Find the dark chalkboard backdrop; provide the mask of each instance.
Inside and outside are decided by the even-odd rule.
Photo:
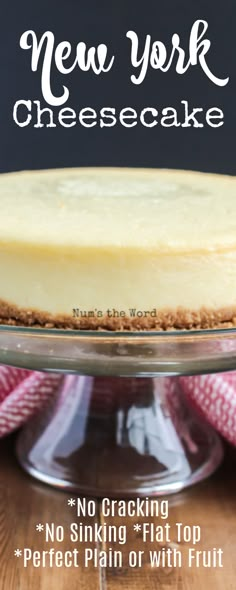
[[[0,33],[0,171],[53,167],[99,165],[169,167],[236,174],[236,0],[225,0],[221,2],[209,0],[44,0],[37,2],[30,0],[9,0],[1,4]],[[22,99],[40,100],[42,106],[46,106],[41,93],[40,74],[30,72],[30,54],[19,47],[19,39],[23,32],[32,28],[38,36],[47,30],[53,31],[57,42],[68,40],[75,46],[79,41],[85,41],[89,46],[104,42],[116,57],[112,71],[102,76],[80,72],[77,67],[69,76],[62,76],[53,71],[53,84],[56,92],[61,93],[61,84],[66,83],[70,89],[70,99],[67,105],[77,110],[89,106],[97,110],[104,106],[111,106],[119,109],[130,105],[138,111],[147,106],[161,108],[171,105],[179,111],[181,99],[188,100],[191,105],[206,108],[216,106],[224,111],[224,125],[217,129],[206,126],[201,129],[174,127],[167,129],[159,125],[151,129],[138,125],[130,129],[117,125],[111,129],[95,127],[90,129],[77,125],[68,130],[62,127],[36,129],[31,125],[21,128],[13,122],[12,112],[15,101]],[[231,76],[228,85],[222,88],[209,81],[199,66],[191,69],[183,76],[177,75],[173,67],[166,73],[150,70],[141,86],[131,84],[130,46],[125,34],[130,29],[136,31],[142,41],[149,32],[154,40],[163,40],[169,47],[172,34],[177,32],[183,40],[183,45],[187,50],[190,30],[195,19],[204,19],[209,23],[208,36],[212,43],[208,60],[212,70],[220,77]]]

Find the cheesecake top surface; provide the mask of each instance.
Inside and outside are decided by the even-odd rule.
[[[63,169],[8,173],[0,175],[0,244],[28,244],[55,247],[114,247],[155,249],[161,252],[180,252],[226,250],[236,247],[236,177],[195,172],[151,169],[106,168],[86,168],[70,169]]]

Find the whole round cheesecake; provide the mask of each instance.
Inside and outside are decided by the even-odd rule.
[[[0,174],[0,323],[61,328],[125,330],[162,330],[228,327],[236,325],[236,177],[182,171],[144,169],[80,168]]]

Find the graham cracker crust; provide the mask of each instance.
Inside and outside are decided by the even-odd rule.
[[[179,307],[174,310],[167,309],[157,310],[156,317],[128,317],[116,318],[105,315],[101,318],[81,317],[77,318],[67,315],[54,315],[34,309],[24,309],[0,300],[0,324],[4,325],[41,328],[52,328],[70,330],[98,330],[121,331],[152,331],[191,330],[204,329],[231,328],[236,327],[236,305],[232,307],[227,307],[215,310],[206,307],[202,307],[197,311]]]

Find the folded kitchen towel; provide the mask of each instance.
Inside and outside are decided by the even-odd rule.
[[[236,445],[236,372],[223,373],[188,377],[180,377],[179,381],[182,389],[213,427],[232,444]]]
[[[22,425],[45,404],[56,392],[63,377],[55,373],[46,373],[13,368],[6,366],[0,366],[0,437],[3,437]],[[227,440],[236,445],[236,372],[177,378],[185,394],[202,414]],[[167,383],[171,382],[167,377]]]
[[[23,424],[44,405],[51,396],[56,393],[57,387],[62,379],[61,375],[30,371],[22,369],[18,369],[6,366],[0,366],[0,437],[5,436]]]

